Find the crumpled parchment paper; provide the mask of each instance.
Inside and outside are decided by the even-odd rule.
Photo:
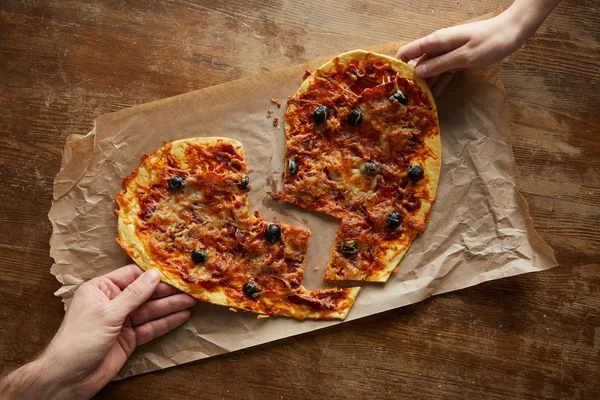
[[[165,141],[197,136],[223,136],[239,140],[244,146],[251,184],[250,206],[268,220],[308,226],[312,233],[308,251],[305,286],[309,288],[326,287],[323,276],[338,224],[336,219],[276,202],[265,191],[281,189],[285,142],[283,128],[273,127],[273,116],[283,120],[285,101],[300,85],[305,68],[313,70],[325,60],[318,61],[219,85],[101,116],[89,134],[71,136],[66,143],[62,165],[54,184],[54,201],[49,216],[52,223],[51,254],[55,261],[51,271],[62,284],[57,293],[67,304],[79,283],[129,263],[128,258],[115,241],[117,229],[113,198],[122,187],[122,179],[140,164],[140,156],[157,148]],[[515,186],[516,169],[510,144],[509,120],[504,90],[498,78],[499,65],[490,68],[459,73],[438,101],[443,151],[443,162],[437,197],[426,232],[415,240],[397,270],[386,284],[364,285],[346,321],[414,303],[433,295],[468,287],[486,281],[550,268],[557,265],[553,251],[534,231],[527,205]],[[122,378],[236,350],[342,323],[338,321],[300,321],[283,317],[257,320],[254,313],[231,312],[227,308],[208,304],[199,304],[193,308],[192,318],[182,327],[136,350],[118,376]],[[392,55],[399,46],[395,43],[369,49]],[[281,109],[268,101],[273,97],[283,100]],[[275,112],[267,119],[267,108]]]

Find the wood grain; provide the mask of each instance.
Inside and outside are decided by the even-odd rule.
[[[510,105],[514,152],[520,174],[518,185],[528,201],[535,227],[555,250],[561,266],[553,270],[491,282],[333,328],[194,363],[109,384],[96,398],[350,399],[375,398],[600,399],[600,95],[600,8],[595,0],[563,1],[534,37],[522,49],[505,60],[502,75]],[[9,371],[39,354],[59,326],[63,313],[60,301],[51,294],[60,286],[49,273],[48,241],[52,230],[46,216],[52,199],[52,182],[59,166],[66,136],[90,131],[95,117],[107,112],[336,53],[340,51],[429,34],[436,26],[449,25],[495,10],[498,0],[421,1],[367,0],[340,3],[330,0],[290,1],[106,1],[0,0],[0,226],[0,333],[0,364]],[[414,25],[416,15],[426,22]]]

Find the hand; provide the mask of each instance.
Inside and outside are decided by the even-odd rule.
[[[457,71],[467,68],[483,67],[491,65],[501,60],[519,48],[537,29],[558,2],[557,0],[517,0],[507,11],[491,19],[452,27],[439,30],[427,36],[399,48],[396,57],[405,62],[416,60],[415,74],[419,77],[426,78],[434,97],[438,96],[449,82]]]
[[[159,281],[159,274],[155,269],[144,272],[135,265],[129,265],[86,282],[76,291],[73,300],[57,333],[40,358],[8,376],[6,384],[18,387],[11,379],[28,378],[30,391],[23,393],[23,384],[19,389],[24,398],[32,394],[40,398],[89,398],[95,394],[117,374],[136,347],[170,331],[185,322],[191,315],[189,308],[196,303],[195,299]]]

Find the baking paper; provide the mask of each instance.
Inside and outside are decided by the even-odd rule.
[[[140,156],[161,146],[166,141],[199,136],[221,136],[236,139],[243,144],[251,183],[250,206],[268,220],[305,226],[311,230],[304,285],[310,289],[328,286],[323,277],[339,222],[334,218],[277,202],[267,195],[266,190],[281,190],[285,143],[283,127],[274,127],[273,118],[283,119],[286,98],[296,93],[306,69],[313,70],[325,60],[314,62],[231,82],[101,116],[89,134],[71,136],[66,143],[62,165],[54,183],[54,201],[49,216],[52,223],[51,254],[55,261],[51,271],[63,285],[56,293],[68,304],[75,289],[84,281],[127,264],[130,260],[116,243],[117,221],[113,199],[122,188],[122,179],[140,164]],[[464,288],[486,281],[551,268],[557,264],[552,251],[534,231],[526,203],[515,187],[516,168],[510,143],[509,120],[505,94],[498,77],[499,66],[459,73],[438,100],[443,152],[443,162],[437,197],[426,232],[417,237],[388,283],[364,285],[346,321],[414,303],[433,295]],[[182,327],[137,349],[118,376],[122,378],[236,350],[342,323],[338,321],[300,321],[285,317],[257,319],[255,314],[204,303],[194,307],[191,319]],[[393,55],[399,43],[377,46],[371,50]],[[271,97],[281,99],[281,109],[270,102]],[[274,112],[268,119],[267,108]]]

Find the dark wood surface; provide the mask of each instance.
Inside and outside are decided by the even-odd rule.
[[[114,383],[105,388],[97,398],[230,398],[237,399],[344,398],[600,399],[600,7],[597,1],[563,1],[532,40],[504,62],[502,77],[509,101],[514,154],[520,171],[518,185],[528,202],[537,231],[555,249],[560,268],[491,282],[333,328]],[[63,316],[62,303],[52,294],[60,286],[48,272],[52,262],[48,255],[51,227],[46,216],[51,204],[53,178],[59,168],[66,136],[90,131],[94,118],[104,113],[350,49],[424,35],[438,26],[449,25],[494,10],[498,0],[429,1],[233,1],[72,1],[0,0],[0,365],[8,371],[35,357],[52,337]]]

